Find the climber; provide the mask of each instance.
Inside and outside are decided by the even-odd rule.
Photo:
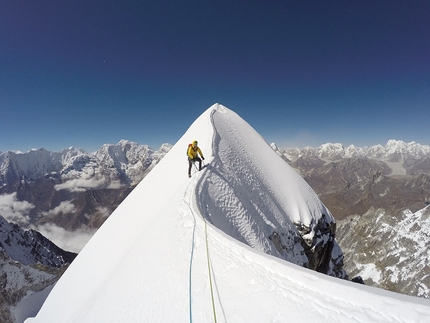
[[[191,168],[193,163],[197,161],[199,162],[199,171],[201,171],[202,167],[202,160],[204,160],[205,159],[202,153],[202,152],[198,146],[198,142],[194,139],[193,143],[188,145],[188,148],[187,153],[189,165],[188,170],[188,177],[191,177]],[[198,157],[199,154],[201,158]]]

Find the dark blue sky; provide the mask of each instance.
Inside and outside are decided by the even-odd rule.
[[[0,129],[0,151],[44,148],[57,151],[73,145],[94,152],[100,145],[126,139],[157,148],[163,142],[175,143],[197,117],[212,104],[218,102],[235,111],[253,126],[268,142],[275,142],[280,146],[317,146],[328,141],[359,146],[383,144],[392,139],[430,144],[429,127],[430,95],[430,1],[385,0],[371,1],[135,1],[41,1],[1,1],[0,6],[0,104],[2,123]]]

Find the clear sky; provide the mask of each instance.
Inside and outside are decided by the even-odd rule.
[[[149,145],[156,149],[164,142],[174,144],[197,117],[213,104],[218,102],[232,109],[248,122],[269,142],[275,142],[280,147],[318,146],[329,141],[359,146],[383,144],[392,139],[430,144],[430,1],[421,0],[256,1],[141,1],[84,0],[72,1],[41,0],[37,1],[1,1],[0,9],[0,151],[40,148],[56,151],[72,146],[94,151],[104,144],[126,139]]]

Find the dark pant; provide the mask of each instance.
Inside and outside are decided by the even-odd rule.
[[[199,162],[199,170],[201,170],[202,162],[201,158],[197,157],[193,159],[189,158],[188,159],[189,163],[188,174],[192,174],[191,173],[192,164],[197,161]]]

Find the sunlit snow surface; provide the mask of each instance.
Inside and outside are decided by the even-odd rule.
[[[28,319],[27,323],[91,322],[215,322],[262,322],[429,322],[430,304],[428,300],[410,297],[352,283],[314,272],[261,252],[270,248],[262,233],[281,222],[290,223],[299,221],[305,224],[316,220],[326,210],[314,193],[302,179],[290,170],[289,166],[279,158],[256,132],[234,112],[220,105],[214,105],[200,116],[171,150],[115,211],[84,248],[54,288],[36,318]],[[187,161],[184,148],[194,139],[198,140],[206,159],[207,167],[201,172],[195,172],[190,180],[187,176]],[[250,217],[249,208],[258,216]]]

